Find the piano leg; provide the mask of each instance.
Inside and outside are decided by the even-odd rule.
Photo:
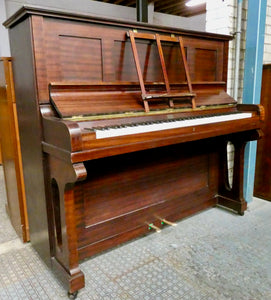
[[[83,163],[78,163],[73,165],[53,157],[49,157],[50,169],[50,183],[51,187],[50,196],[48,197],[50,211],[48,213],[49,228],[51,228],[50,239],[51,256],[52,268],[57,276],[68,290],[68,295],[75,295],[79,289],[84,288],[84,275],[79,266],[76,224],[75,211],[75,194],[73,188],[75,183],[85,179],[87,175],[87,173]]]
[[[223,148],[221,152],[220,163],[221,164],[220,169],[219,185],[218,204],[226,207],[232,209],[237,212],[242,216],[247,207],[247,204],[243,196],[243,178],[244,170],[243,172],[244,160],[244,151],[246,142],[242,141],[237,141],[230,140],[234,146],[234,158],[233,175],[232,186],[230,186],[228,176],[227,151],[227,147],[228,141],[224,142],[222,146]]]
[[[259,131],[252,131],[245,134],[241,135],[234,135],[232,136],[221,144],[220,155],[220,171],[218,191],[218,204],[231,209],[235,211],[241,215],[244,215],[244,212],[247,208],[247,203],[244,198],[243,191],[244,169],[244,156],[246,143],[249,141],[258,139],[262,136]],[[233,177],[232,186],[230,186],[228,178],[227,151],[227,146],[229,140],[234,146],[234,156]]]

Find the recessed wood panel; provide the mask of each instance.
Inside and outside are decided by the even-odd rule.
[[[164,82],[162,70],[156,42],[137,41],[136,43],[142,72],[144,81],[155,82]],[[128,41],[115,41],[114,48],[114,56],[116,75],[116,81],[129,81],[138,82],[138,78],[135,65],[134,58],[132,52],[131,43]],[[185,72],[179,45],[170,43],[162,43],[162,47],[166,66],[169,80],[170,83],[182,82],[185,81]]]
[[[173,43],[175,44],[169,43],[162,43],[163,50],[168,76],[169,82],[171,83],[182,82],[186,81],[185,71],[184,66],[183,60],[181,54],[180,47],[179,43]],[[187,51],[187,48],[185,48],[185,51]]]
[[[207,170],[206,159],[202,156],[184,161],[176,161],[176,159],[164,158],[166,159],[159,158],[160,164],[156,164],[152,161],[148,163],[149,157],[142,158],[142,163],[138,162],[133,155],[126,156],[107,160],[102,162],[96,166],[97,172],[85,188],[84,202],[85,208],[85,224],[87,226],[113,218],[144,207],[176,197],[175,190],[177,185],[184,195],[192,190],[198,190],[207,185]],[[189,180],[192,186],[186,184]],[[198,171],[197,177],[195,175]]]
[[[195,76],[195,80],[198,81],[216,81],[217,59],[217,51],[215,50],[203,49],[195,49],[195,69],[196,67]]]
[[[82,81],[92,80],[98,81],[102,81],[102,59],[101,40],[99,39],[86,38],[67,36],[59,36],[60,50],[61,80]]]
[[[114,52],[116,75],[116,81],[130,81],[137,82],[138,78],[137,74],[130,41],[115,41],[114,48]],[[137,48],[144,81],[163,81],[162,70],[159,61],[159,56],[156,44],[143,41],[139,41],[141,42],[137,42]]]
[[[184,196],[191,193],[205,190],[211,194],[213,192],[208,188],[210,179],[209,168],[209,155],[205,153],[198,153],[197,149],[192,155],[190,148],[178,145],[170,147],[150,150],[138,152],[86,162],[86,166],[88,171],[88,177],[86,181],[79,184],[76,189],[77,197],[76,209],[78,218],[77,221],[80,247],[102,240],[120,232],[127,230],[124,219],[126,220],[130,227],[137,227],[153,219],[157,219],[156,214],[166,217],[169,214],[167,202],[174,206],[174,202],[179,200]],[[184,207],[188,206],[184,203]]]

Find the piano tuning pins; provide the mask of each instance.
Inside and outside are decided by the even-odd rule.
[[[165,219],[161,219],[161,223],[162,225],[165,224],[172,226],[177,226],[177,223],[172,222]]]
[[[149,224],[148,225],[149,230],[153,229],[158,233],[162,232],[161,231],[161,229],[153,224],[151,223]]]

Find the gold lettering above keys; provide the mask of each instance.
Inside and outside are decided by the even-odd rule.
[[[135,112],[131,111],[129,112],[115,113],[110,114],[92,115],[81,115],[63,118],[64,120],[75,121],[87,121],[91,120],[112,119],[122,118],[133,117],[148,116],[157,115],[161,115],[171,113],[174,118],[174,113],[189,112],[202,111],[215,109],[213,110],[226,108],[233,107],[233,105],[219,105],[210,106],[212,105],[209,106],[205,106],[197,107],[197,108],[193,110],[190,108],[177,108],[173,109],[171,108],[160,110],[151,111],[147,113],[143,111],[139,112]]]

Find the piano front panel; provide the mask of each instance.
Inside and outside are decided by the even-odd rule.
[[[86,181],[77,184],[76,190],[79,196],[76,201],[78,240],[79,251],[85,252],[85,246],[92,254],[98,242],[100,251],[106,248],[107,240],[121,236],[140,228],[146,232],[150,231],[147,224],[158,222],[164,218],[175,222],[179,216],[205,205],[209,206],[215,203],[217,172],[218,163],[214,163],[216,156],[211,149],[216,147],[209,141],[205,141],[154,149],[90,161],[84,163],[88,173]]]
[[[224,80],[223,71],[225,60],[227,57],[224,53],[224,48],[228,46],[222,41],[211,40],[213,41],[211,42],[208,40],[200,40],[193,38],[184,38],[184,42],[189,50],[187,54],[188,63],[190,68],[189,69],[192,82],[218,82]]]
[[[43,70],[37,73],[37,80],[39,87],[38,93],[40,102],[49,102],[48,83],[65,81],[76,82],[138,82],[136,70],[131,48],[130,39],[126,36],[127,31],[133,29],[133,26],[125,25],[116,23],[108,25],[88,22],[88,23],[33,16],[34,46],[34,51],[38,54],[35,58],[35,65]],[[224,80],[223,73],[226,63],[226,57],[224,49],[227,45],[228,40],[205,37],[204,34],[196,37],[190,36],[186,33],[183,38],[190,75],[193,82],[201,82],[218,83]],[[147,82],[162,82],[163,78],[156,42],[137,40],[138,51],[144,79]],[[170,83],[184,83],[186,79],[183,65],[178,45],[166,42],[162,42],[166,67]],[[170,36],[171,31],[146,28],[139,28],[138,31],[157,33]],[[182,32],[175,32],[176,36],[182,36]],[[205,64],[200,63],[203,55]],[[225,84],[222,90],[226,90]]]
[[[204,60],[204,64],[202,64],[202,67],[198,69],[195,75],[195,80],[200,81],[216,81],[217,76],[216,71],[217,52],[215,50],[203,49],[196,49],[195,58],[195,65],[199,65],[203,62],[201,61]]]

